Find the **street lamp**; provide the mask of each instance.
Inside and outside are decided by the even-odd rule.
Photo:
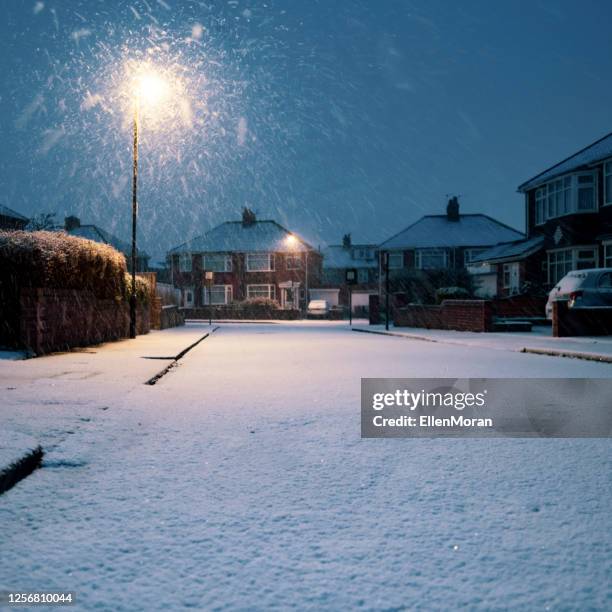
[[[308,261],[309,251],[306,247],[305,254],[305,301],[307,307],[308,301],[308,291],[309,287],[308,285],[309,281],[308,272]],[[300,243],[300,240],[293,234],[288,234],[285,239],[286,245],[292,250],[297,250]],[[293,280],[292,285],[293,287]]]
[[[150,65],[145,63],[136,67],[133,79],[132,95],[133,103],[133,155],[132,210],[131,273],[130,320],[129,334],[131,339],[136,337],[136,262],[137,258],[136,237],[136,231],[138,207],[137,193],[138,185],[138,156],[139,122],[141,110],[141,105],[145,104],[148,109],[160,104],[168,95],[170,88],[169,83]]]

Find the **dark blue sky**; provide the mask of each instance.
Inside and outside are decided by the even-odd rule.
[[[3,1],[0,37],[2,78],[0,167],[1,203],[28,215],[43,211],[80,215],[83,222],[95,222],[126,239],[130,232],[130,136],[110,95],[125,55],[155,47],[161,59],[184,65],[192,120],[186,125],[170,125],[155,133],[143,125],[140,212],[141,241],[154,256],[222,221],[235,218],[246,203],[263,218],[274,218],[317,243],[338,242],[342,234],[351,231],[355,239],[378,242],[425,214],[443,212],[447,193],[460,194],[463,212],[485,212],[522,230],[523,203],[515,188],[520,182],[611,130],[612,96],[612,5],[608,2],[416,2],[384,0],[180,2],[176,0],[99,1],[92,0]]]

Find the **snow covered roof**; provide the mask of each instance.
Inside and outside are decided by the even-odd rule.
[[[523,183],[518,187],[518,191],[523,192],[527,191],[560,175],[586,167],[603,160],[612,157],[612,132],[607,135],[547,169]]]
[[[458,220],[450,220],[447,215],[427,215],[381,244],[380,248],[386,250],[411,248],[452,247],[467,247],[490,246],[500,243],[524,238],[524,234],[484,214],[461,214]]]
[[[503,260],[520,260],[536,252],[544,246],[544,236],[537,236],[529,239],[498,244],[474,257],[470,263],[482,263],[487,262],[492,263]]]
[[[322,250],[323,260],[323,269],[367,268],[378,268],[378,263],[377,259],[354,259],[352,256],[352,250],[361,248],[376,249],[376,245],[353,245],[349,248],[346,248],[341,245],[331,245]]]
[[[66,232],[70,235],[107,244],[113,247],[127,256],[131,256],[131,244],[120,239],[95,225],[81,225]],[[148,257],[147,253],[137,248],[138,257]]]
[[[0,205],[0,216],[4,216],[25,221],[29,221],[28,218],[13,210],[5,206]]]
[[[169,252],[174,254],[187,252],[191,253],[246,252],[285,252],[313,250],[313,247],[291,232],[272,220],[260,220],[246,226],[242,221],[231,221],[223,223],[202,235],[173,248]],[[297,240],[293,245],[288,242],[288,236],[294,236]]]

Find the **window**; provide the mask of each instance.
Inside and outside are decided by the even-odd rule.
[[[612,161],[609,161],[604,164],[604,205],[612,204]]]
[[[550,284],[554,285],[572,270],[585,269],[592,268],[597,266],[597,247],[580,247],[574,248],[562,249],[548,252],[548,279]]]
[[[204,287],[203,292],[203,303],[207,305],[210,304],[214,305],[223,304],[230,304],[232,301],[232,285],[213,285],[210,289],[210,296],[209,294],[208,287]]]
[[[612,242],[607,242],[609,243],[604,243],[604,267],[612,267]]]
[[[542,224],[550,219],[578,212],[589,212],[596,209],[595,174],[591,172],[562,177],[538,188],[535,194],[535,224]]]
[[[577,176],[578,184],[578,211],[587,211],[594,210],[596,206],[595,195],[595,182],[593,173],[581,174]]]
[[[194,304],[194,294],[193,287],[184,287],[183,290],[183,296],[182,294],[183,302],[184,307],[192,307]]]
[[[300,255],[286,255],[286,270],[300,270],[302,267],[302,259]]]
[[[275,299],[275,286],[267,284],[258,284],[256,285],[247,285],[247,299],[262,298]]]
[[[484,252],[486,249],[483,248],[477,249],[466,249],[464,252],[464,266],[467,267],[471,263],[474,258]]]
[[[179,272],[192,272],[192,257],[191,253],[181,253],[179,256]]]
[[[203,267],[205,271],[222,272],[230,272],[232,269],[232,263],[231,256],[222,254],[212,254],[210,255],[205,255],[203,261]]]
[[[248,272],[261,271],[274,271],[274,253],[248,253],[247,256],[246,268]]]
[[[416,252],[416,268],[421,270],[438,269],[443,269],[447,267],[447,249],[418,249]]]
[[[517,293],[519,290],[519,264],[520,263],[516,262],[509,263],[503,264],[503,285],[504,289],[508,289],[511,294]]]
[[[388,252],[388,263],[389,269],[400,269],[404,267],[404,261],[403,252]]]
[[[366,268],[358,268],[358,276],[357,280],[359,284],[364,284],[368,283],[369,278],[368,269]]]

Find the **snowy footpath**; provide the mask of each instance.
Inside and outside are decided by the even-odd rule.
[[[190,351],[154,386],[143,384],[171,361],[146,357],[172,357],[209,331],[208,325],[195,324],[78,352],[25,361],[0,361],[2,435],[40,443],[46,452],[43,466],[0,497],[0,590],[74,591],[77,602],[73,609],[134,610],[261,610],[542,609],[606,610],[612,608],[612,456],[610,440],[560,439],[392,439],[360,439],[360,377],[612,377],[609,364],[399,338],[352,332],[346,323],[226,324]]]

